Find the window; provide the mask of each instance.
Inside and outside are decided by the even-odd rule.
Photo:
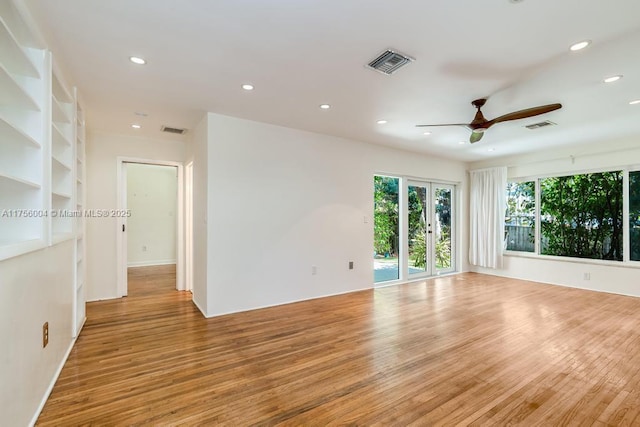
[[[622,184],[622,172],[618,171],[547,178],[540,180],[541,192],[541,254],[584,258],[614,260],[622,261],[622,245],[623,241],[622,224],[623,197]]]
[[[636,261],[640,261],[640,171],[629,172],[629,222],[630,256],[630,260]]]
[[[534,252],[535,248],[535,215],[536,211],[535,200],[535,181],[528,181],[526,182],[509,182],[507,185],[507,193],[506,198],[507,206],[505,218],[505,225],[506,249],[511,251]]]
[[[536,181],[508,182],[506,191],[507,203],[505,218],[506,249],[512,251],[535,252],[535,238],[539,239],[539,254],[547,255],[618,261],[640,261],[640,170],[631,171],[619,170],[558,177],[539,178],[539,194],[536,200]],[[628,197],[623,190],[624,181],[628,174]],[[536,220],[539,216],[540,227],[539,237],[535,234]],[[628,226],[628,241],[624,242],[625,235],[623,229]]]

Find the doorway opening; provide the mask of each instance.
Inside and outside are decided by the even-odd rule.
[[[173,288],[179,290],[184,290],[184,236],[183,169],[181,164],[176,162],[165,162],[123,158],[119,160],[118,192],[118,258],[118,296],[125,296],[129,294],[129,278],[135,281],[137,293],[153,293],[153,286]]]
[[[455,271],[455,202],[455,185],[387,176],[377,175],[374,178],[374,283],[378,286],[433,276]]]

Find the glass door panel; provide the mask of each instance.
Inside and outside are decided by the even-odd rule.
[[[374,282],[378,283],[396,280],[400,278],[399,250],[400,246],[399,229],[399,178],[384,176],[374,176],[374,278]]]
[[[433,196],[434,204],[434,225],[433,229],[434,241],[435,269],[437,273],[445,271],[450,271],[454,269],[452,254],[452,236],[453,232],[452,221],[452,207],[453,187],[434,184],[434,192]]]
[[[424,184],[409,183],[408,188],[408,225],[407,229],[408,237],[407,241],[408,245],[408,272],[409,276],[423,274],[428,271],[430,261],[428,256],[429,250],[429,244],[427,236],[428,222],[428,186]]]

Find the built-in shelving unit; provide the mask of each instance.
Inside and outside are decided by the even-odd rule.
[[[0,5],[0,261],[63,242],[74,244],[69,261],[73,265],[73,282],[68,285],[73,288],[73,337],[78,335],[85,319],[85,263],[86,241],[83,214],[85,195],[85,125],[84,112],[79,103],[77,89],[70,90],[59,71],[54,65],[52,54],[40,44],[23,16],[27,16],[20,3],[9,0],[1,0]]]
[[[35,48],[31,39],[25,36],[25,25],[11,3],[3,3],[0,7],[0,95],[0,155],[0,260],[46,246],[46,228],[48,224],[45,174],[45,149],[48,142],[46,129],[47,115],[46,95],[48,86],[48,55],[44,49]]]
[[[85,263],[86,252],[85,239],[85,221],[84,217],[85,201],[86,197],[84,184],[85,180],[85,170],[84,166],[85,156],[85,114],[80,102],[77,88],[74,89],[75,123],[75,150],[74,169],[75,211],[80,215],[75,217],[75,283],[74,306],[74,336],[78,335],[84,323],[86,317],[85,306],[86,302],[85,291],[86,274]]]
[[[51,96],[51,206],[52,211],[51,226],[51,238],[53,243],[73,238],[73,212],[75,208],[73,201],[74,185],[73,173],[74,161],[74,148],[75,130],[73,124],[73,120],[75,112],[75,105],[74,98],[55,72],[52,73]]]

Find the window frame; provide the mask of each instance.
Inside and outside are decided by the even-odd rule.
[[[503,255],[508,256],[538,258],[578,263],[633,267],[634,268],[640,268],[640,260],[630,260],[630,204],[629,197],[630,191],[629,187],[630,183],[629,174],[632,172],[640,172],[640,165],[634,165],[632,166],[599,168],[553,173],[534,175],[508,177],[507,183],[533,181],[535,184],[535,233],[534,252],[519,251],[503,249]],[[623,181],[622,185],[623,193],[622,220],[623,256],[622,261],[572,257],[568,256],[548,255],[541,254],[541,217],[540,213],[541,199],[541,180],[547,178],[571,176],[589,174],[604,173],[606,172],[621,172]]]
[[[535,203],[534,212],[534,248],[533,252],[529,251],[522,251],[512,250],[506,249],[507,245],[504,246],[503,253],[525,254],[530,255],[534,254],[538,254],[538,241],[539,219],[539,214],[538,210],[539,202],[538,198],[539,192],[539,183],[538,179],[534,178],[524,178],[520,179],[515,179],[511,180],[507,179],[507,184],[512,183],[517,183],[534,182],[534,205]],[[506,208],[505,211],[506,214]]]

